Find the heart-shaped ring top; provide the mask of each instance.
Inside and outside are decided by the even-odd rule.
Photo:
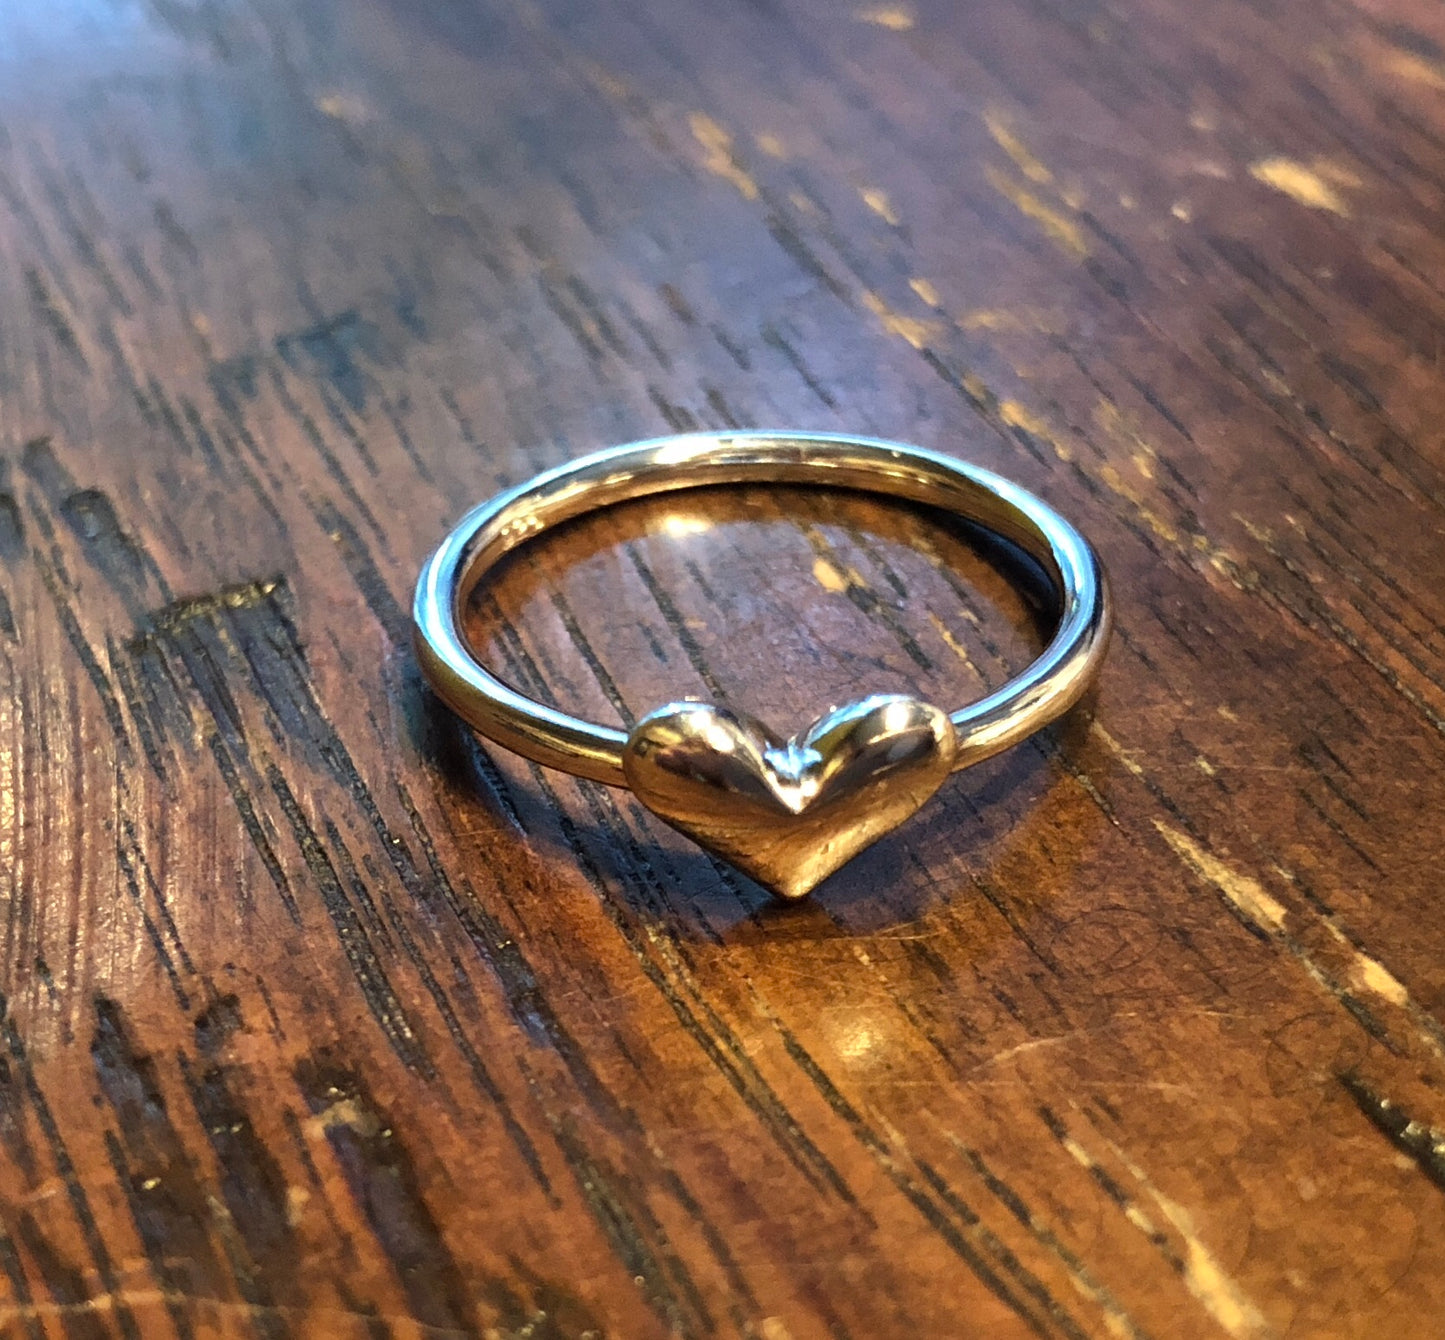
[[[733,863],[784,900],[800,899],[839,867],[908,818],[929,799],[953,770],[958,742],[947,712],[908,696],[878,695],[828,712],[801,734],[781,743],[760,723],[711,704],[694,701],[667,705],[639,720],[622,751],[627,784],[644,804],[672,827]]]

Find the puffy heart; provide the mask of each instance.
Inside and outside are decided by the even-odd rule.
[[[800,735],[779,743],[760,723],[704,702],[673,703],[648,714],[635,725],[624,750],[623,766],[631,790],[660,818],[704,847],[720,855],[785,900],[800,899],[833,872],[917,811],[951,773],[958,745],[951,720],[943,710],[905,695],[878,695],[828,712]]]

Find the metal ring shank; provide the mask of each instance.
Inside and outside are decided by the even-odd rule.
[[[951,715],[959,738],[958,767],[968,766],[1008,748],[1070,709],[1088,688],[1104,652],[1111,621],[1109,594],[1098,558],[1076,529],[1040,499],[996,474],[921,448],[877,440],[821,434],[707,433],[657,439],[601,451],[542,474],[469,511],[428,561],[418,580],[413,613],[415,651],[424,672],[442,700],[483,736],[544,765],[607,784],[626,786],[621,762],[626,733],[584,721],[527,698],[491,674],[469,653],[460,633],[461,614],[477,585],[506,554],[550,527],[599,508],[661,492],[724,484],[804,484],[887,495],[951,511],[1015,543],[1041,563],[1059,593],[1061,614],[1057,631],[1041,657],[997,691]]]

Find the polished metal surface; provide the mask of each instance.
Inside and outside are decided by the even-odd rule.
[[[946,711],[909,697],[879,695],[827,713],[800,735],[780,743],[758,722],[705,703],[675,703],[644,716],[629,736],[623,759],[626,778],[636,796],[667,823],[728,860],[785,900],[800,898],[862,850],[909,817],[929,799],[953,770],[958,741]]]
[[[549,471],[471,510],[442,543],[420,574],[413,610],[415,654],[440,698],[482,735],[542,764],[611,785],[630,786],[666,821],[738,864],[784,897],[796,897],[916,809],[937,787],[920,788],[945,754],[952,769],[969,766],[1008,748],[1071,708],[1088,688],[1103,658],[1111,623],[1109,594],[1097,556],[1074,527],[1036,496],[994,473],[921,448],[877,440],[820,434],[706,433],[663,438],[599,452]],[[916,771],[881,768],[887,731],[872,739],[871,698],[831,713],[791,746],[777,745],[759,729],[712,707],[707,721],[756,767],[721,769],[703,757],[706,732],[692,733],[696,705],[674,705],[643,719],[660,733],[643,737],[596,725],[538,703],[505,684],[474,660],[460,633],[461,612],[476,587],[503,556],[549,527],[595,509],[657,493],[705,485],[783,483],[858,490],[922,503],[956,513],[1019,545],[1041,563],[1059,595],[1060,620],[1051,642],[1036,661],[994,693],[951,714],[952,744],[937,743]],[[806,863],[817,875],[811,882],[777,875],[811,841],[829,850]],[[844,796],[849,785],[870,796],[889,822],[859,819],[867,804]],[[788,762],[790,749],[814,751],[820,761]],[[789,809],[816,782],[816,798]],[[797,841],[782,842],[777,832],[791,826]],[[926,705],[902,699],[927,718]]]

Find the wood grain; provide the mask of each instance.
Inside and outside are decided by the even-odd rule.
[[[607,0],[7,0],[0,12],[0,866],[5,874],[0,1042],[0,1335],[22,1337],[890,1338],[1445,1337],[1445,436],[1439,413],[1445,312],[1445,17],[1421,0],[926,0],[896,4]],[[654,823],[630,798],[485,750],[428,698],[409,654],[406,603],[421,559],[468,503],[591,448],[673,430],[739,425],[852,431],[915,440],[1013,475],[1083,526],[1111,568],[1120,628],[1096,698],[1056,731],[953,781],[913,823],[791,910]],[[478,650],[521,687],[613,723],[690,692],[749,709],[787,730],[860,691],[913,690],[953,703],[998,683],[1039,644],[1038,606],[997,554],[935,518],[854,498],[745,490],[633,505],[523,551],[472,613]]]

